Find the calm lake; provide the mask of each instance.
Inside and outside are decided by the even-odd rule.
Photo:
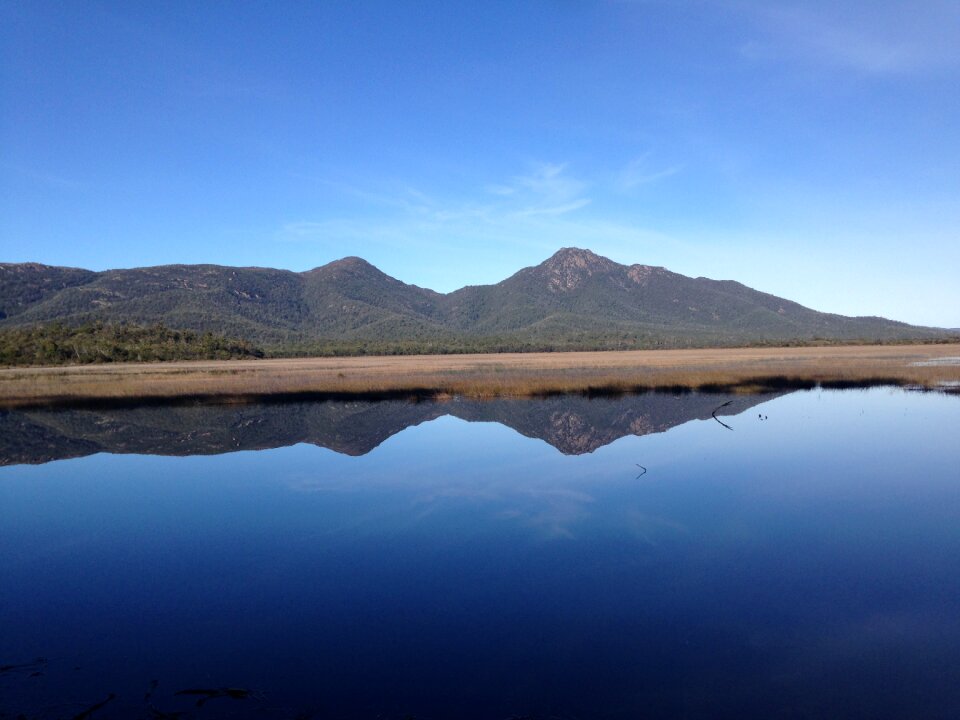
[[[960,396],[881,389],[851,391],[808,391],[756,396],[655,394],[621,398],[422,402],[368,402],[7,412],[0,419],[0,718],[492,718],[960,718]]]

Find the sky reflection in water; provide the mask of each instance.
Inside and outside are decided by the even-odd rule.
[[[884,390],[799,393],[770,399],[723,420],[735,429],[727,431],[697,407],[693,420],[662,433],[622,437],[581,455],[569,455],[496,422],[469,422],[445,413],[389,436],[365,455],[351,456],[311,445],[193,457],[100,454],[41,465],[0,467],[0,666],[48,658],[40,677],[16,670],[0,673],[0,714],[69,718],[114,693],[118,696],[91,717],[151,717],[149,709],[189,711],[191,717],[585,717],[956,717],[960,702],[960,398]],[[571,452],[592,446],[569,438],[598,431],[585,417],[621,418],[631,410],[621,399],[565,416],[559,407],[537,417],[555,421],[551,441]],[[225,687],[256,689],[254,699],[213,698],[199,707],[178,689]],[[625,426],[642,432],[638,410]]]

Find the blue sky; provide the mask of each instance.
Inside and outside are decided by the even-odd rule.
[[[521,267],[538,263],[562,246],[587,247],[620,262],[662,265],[687,275],[734,279],[819,309],[847,314],[878,314],[915,323],[960,327],[960,2],[683,2],[325,2],[83,3],[29,1],[0,3],[0,260],[102,268],[198,262],[308,269],[347,255],[359,255],[401,280],[443,291],[502,279]]]

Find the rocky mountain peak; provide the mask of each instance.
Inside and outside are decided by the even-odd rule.
[[[362,258],[355,256],[349,256],[329,263],[329,266],[344,269],[368,270],[366,269],[376,268],[367,261]]]
[[[560,250],[539,266],[547,275],[548,288],[553,292],[566,292],[577,288],[587,279],[596,273],[608,272],[620,267],[618,264],[587,249],[568,247]]]
[[[616,265],[613,261],[599,255],[588,249],[572,247],[566,247],[560,249],[544,262],[543,265],[554,267],[560,266],[565,267],[574,267],[584,269],[599,268],[608,269]]]
[[[317,267],[312,270],[308,271],[308,274],[317,274],[327,276],[337,276],[342,274],[355,275],[378,275],[383,274],[377,268],[362,258],[354,256],[349,256],[331,262],[325,265]]]

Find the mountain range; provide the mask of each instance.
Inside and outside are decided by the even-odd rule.
[[[69,325],[125,322],[144,325],[159,323],[178,329],[215,332],[253,342],[277,351],[358,352],[422,352],[675,347],[828,341],[845,342],[941,339],[950,335],[948,330],[913,326],[877,317],[848,317],[816,311],[736,282],[687,277],[657,266],[623,265],[584,249],[563,248],[538,266],[525,268],[497,284],[465,287],[447,294],[403,283],[358,257],[348,257],[305,272],[210,265],[172,265],[98,272],[30,263],[0,265],[0,329],[59,322]]]

